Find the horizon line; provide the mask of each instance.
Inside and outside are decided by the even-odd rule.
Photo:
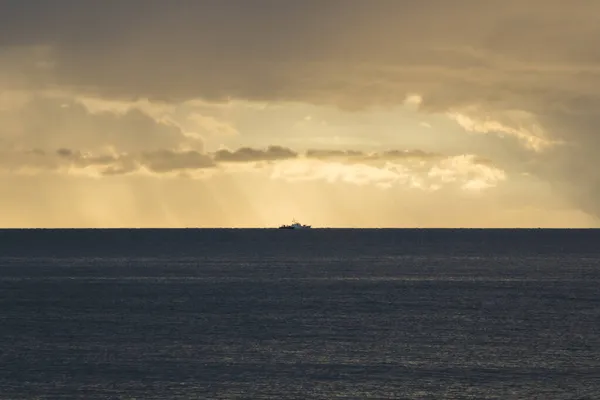
[[[303,231],[324,230],[598,230],[600,227],[410,227],[405,227],[313,227],[309,229],[303,229]],[[0,230],[281,230],[277,227],[0,227]]]

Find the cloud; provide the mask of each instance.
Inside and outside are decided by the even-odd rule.
[[[442,0],[369,2],[332,0],[325,1],[279,2],[264,0],[251,3],[228,0],[217,3],[204,1],[178,4],[155,1],[133,0],[95,5],[64,0],[47,3],[40,0],[5,6],[0,21],[0,44],[46,49],[27,64],[36,65],[45,60],[51,67],[53,83],[112,96],[178,100],[202,97],[208,99],[295,100],[355,107],[403,102],[407,94],[417,93],[423,98],[422,106],[436,109],[480,103],[498,108],[540,109],[539,99],[547,100],[545,106],[566,107],[577,99],[575,89],[594,97],[594,91],[580,83],[580,74],[585,73],[596,83],[594,62],[600,59],[600,53],[590,38],[598,25],[595,16],[600,6],[592,2],[579,2],[575,8],[559,0],[507,1],[485,6],[473,0],[458,0],[450,4]]]
[[[531,173],[552,183],[585,209],[600,215],[600,180],[596,161],[600,140],[595,129],[600,123],[600,55],[598,19],[600,3],[592,1],[534,0],[508,0],[491,3],[474,0],[371,1],[343,0],[270,1],[168,2],[157,0],[131,0],[99,3],[78,1],[5,0],[0,15],[0,86],[14,91],[55,88],[108,99],[164,101],[174,104],[195,98],[215,102],[240,99],[258,102],[303,102],[318,105],[334,105],[350,111],[374,107],[409,103],[421,112],[448,115],[469,132],[503,136],[532,150],[528,164]],[[94,149],[116,143],[121,152],[154,151],[187,147],[202,152],[201,144],[185,136],[182,129],[132,112],[126,116],[98,115],[93,124],[82,129],[84,111],[73,104],[63,109],[54,104],[38,104],[36,112],[20,114],[20,135],[29,147]],[[210,131],[232,133],[228,128],[205,119],[201,121]],[[18,124],[4,115],[0,126],[11,131]],[[72,123],[60,118],[72,112]],[[243,155],[222,154],[226,157],[244,159]]]
[[[164,100],[173,103],[194,99],[217,101],[242,99],[260,102],[297,101],[315,104],[328,104],[350,109],[411,103],[423,112],[447,113],[468,131],[507,135],[518,139],[531,148],[539,151],[554,143],[568,142],[574,133],[557,129],[549,114],[594,114],[600,101],[600,52],[592,39],[600,6],[592,2],[580,2],[576,8],[558,0],[508,1],[485,6],[473,0],[458,0],[450,4],[442,0],[370,2],[330,0],[326,1],[274,2],[264,0],[254,3],[231,1],[176,4],[157,1],[129,0],[121,3],[111,2],[99,6],[65,0],[49,3],[34,0],[24,3],[8,1],[0,18],[0,45],[14,73],[31,80],[27,85],[49,86],[107,98]],[[238,131],[231,125],[202,114],[193,120],[202,134],[233,135]],[[269,13],[261,13],[260,3],[269,9]]]
[[[270,146],[265,150],[249,148],[242,148],[235,151],[221,150],[213,155],[216,162],[227,163],[231,162],[242,163],[250,163],[262,161],[279,161],[272,164],[263,165],[270,173],[271,178],[289,181],[302,181],[321,180],[331,183],[339,182],[360,185],[372,185],[387,188],[397,185],[424,190],[434,191],[444,186],[453,185],[466,190],[478,191],[494,187],[506,179],[506,173],[491,161],[474,155],[451,156],[419,150],[391,150],[371,153],[355,150],[310,149],[303,153],[298,153],[290,149],[278,146]]]
[[[54,149],[62,147],[67,148],[75,148],[82,151],[96,151],[111,148],[118,152],[156,151],[163,149],[177,149],[186,147],[201,151],[204,145],[200,138],[193,138],[185,135],[181,128],[173,124],[158,121],[140,110],[133,109],[120,113],[108,111],[91,112],[74,98],[62,96],[31,95],[0,110],[1,137],[12,146],[26,148]]]
[[[367,152],[355,150],[336,150],[310,149],[305,152],[305,158],[312,158],[322,160],[336,160],[344,162],[359,162],[390,161],[396,160],[415,161],[423,161],[444,158],[445,156],[441,154],[422,151],[423,150],[391,150],[380,152]]]
[[[386,162],[382,165],[373,165],[366,163],[331,161],[326,161],[315,159],[302,159],[285,161],[273,166],[272,178],[290,181],[324,180],[331,183],[338,182],[360,185],[374,185],[384,189],[398,186],[428,191],[435,191],[445,187],[455,187],[470,191],[479,191],[497,186],[501,182],[506,180],[506,172],[488,163],[481,163],[476,156],[468,155],[462,155],[435,160],[423,165],[416,166],[409,163]]]
[[[366,156],[365,152],[356,150],[331,150],[313,149],[309,149],[306,153],[306,158],[325,159],[339,159],[346,160],[356,158],[365,158]]]
[[[506,179],[506,173],[502,170],[495,167],[487,160],[482,160],[475,156],[471,155],[461,155],[442,160],[431,168],[428,173],[428,177],[445,183],[450,182],[461,182],[462,188],[473,190],[480,190],[495,186],[497,183]]]
[[[208,156],[195,151],[186,151],[176,152],[169,150],[163,150],[154,152],[144,153],[141,156],[141,164],[147,167],[150,171],[158,173],[171,172],[179,170],[188,170],[210,168],[216,166],[212,159]]]
[[[361,185],[375,185],[385,189],[395,185],[434,191],[445,185],[459,185],[462,189],[481,190],[493,187],[507,178],[505,172],[491,162],[472,155],[450,156],[436,155],[418,150],[406,151],[392,150],[380,153],[367,154],[357,151],[310,150],[301,155],[290,149],[278,146],[270,146],[265,149],[241,148],[234,151],[222,150],[212,154],[189,151],[162,150],[149,152],[110,154],[94,154],[61,147],[51,152],[37,149],[25,151],[7,151],[0,155],[0,169],[9,173],[38,173],[49,172],[85,174],[96,176],[108,176],[147,173],[155,175],[175,174],[176,176],[203,177],[202,172],[216,169],[232,173],[248,171],[228,165],[237,164],[247,165],[264,161],[270,161],[259,165],[271,178],[292,181],[322,180],[330,183],[339,182]],[[413,157],[422,160],[415,165]],[[315,155],[328,155],[318,159]],[[345,157],[337,157],[338,153]]]
[[[524,143],[526,147],[536,151],[542,151],[551,146],[559,143],[559,141],[548,139],[546,134],[540,124],[532,114],[523,111],[513,110],[507,110],[494,117],[480,111],[471,111],[467,109],[459,113],[449,112],[448,115],[469,132],[488,133],[494,133],[500,135],[508,135],[516,138]]]
[[[89,167],[110,168],[120,161],[118,157],[108,155],[98,156],[94,156],[64,148],[49,152],[38,149],[34,149],[22,151],[5,151],[1,152],[0,168],[5,172],[14,174],[23,173],[58,172],[62,171],[67,172],[71,169],[84,169]]]
[[[291,149],[279,146],[270,146],[265,149],[256,149],[248,147],[245,147],[232,151],[224,149],[215,152],[214,157],[217,162],[248,162],[271,161],[283,160],[297,157],[298,154]]]
[[[378,104],[401,104],[408,95],[419,94],[422,109],[441,111],[475,104],[498,110],[515,109],[536,113],[546,111],[591,109],[597,101],[599,51],[593,40],[600,6],[593,2],[578,2],[576,7],[559,0],[507,1],[484,5],[473,0],[460,0],[449,3],[443,0],[362,2],[337,0],[292,2],[257,1],[252,3],[227,0],[218,3],[203,1],[180,4],[141,0],[105,3],[101,6],[65,0],[16,2],[4,1],[0,25],[0,46],[10,49],[15,71],[27,66],[27,76],[43,84],[52,84],[111,97],[164,99],[172,101],[199,98],[218,100],[238,98],[260,101],[290,100],[355,108]]]
[[[106,176],[138,173],[146,171],[153,174],[164,174],[195,171],[212,168],[216,166],[212,158],[196,151],[181,151],[165,150],[137,153],[125,153],[117,155],[111,154],[93,154],[65,148],[61,148],[51,152],[38,149],[23,151],[6,151],[1,153],[0,169],[7,173],[17,174],[22,173],[29,174],[50,173],[70,173],[85,174],[93,176]]]

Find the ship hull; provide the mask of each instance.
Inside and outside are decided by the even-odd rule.
[[[282,225],[278,228],[281,229],[309,229],[312,227],[309,225],[303,225],[299,223],[294,220],[294,222],[290,225]]]

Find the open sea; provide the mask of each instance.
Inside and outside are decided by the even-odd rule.
[[[71,230],[0,230],[0,399],[558,399],[600,399],[600,230],[348,229],[279,230],[275,229],[75,229]]]

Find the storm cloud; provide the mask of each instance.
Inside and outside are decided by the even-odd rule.
[[[103,2],[58,0],[53,2],[4,0],[0,20],[0,45],[39,48],[37,65],[51,70],[51,82],[110,95],[175,100],[194,98],[223,99],[234,97],[256,100],[295,100],[352,107],[401,102],[411,92],[422,94],[426,109],[445,109],[474,103],[501,109],[524,109],[537,112],[576,111],[594,108],[598,100],[594,86],[599,84],[597,67],[600,51],[595,42],[600,6],[597,2],[576,0],[567,4],[560,0],[502,1],[484,3],[473,0],[441,1],[374,0],[367,2],[355,0],[311,0],[300,2],[264,0],[184,1],[173,3],[155,0],[110,0]]]

